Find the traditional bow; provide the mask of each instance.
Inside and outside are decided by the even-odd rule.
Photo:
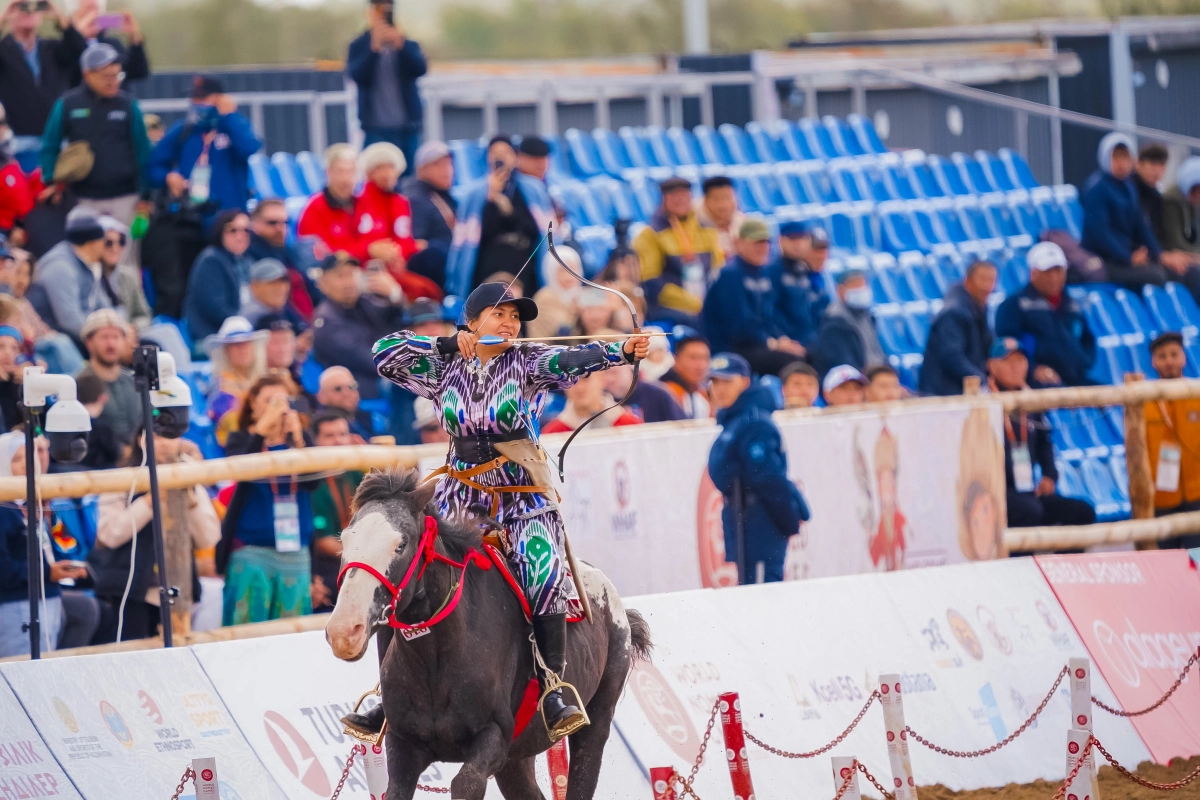
[[[632,317],[634,334],[640,333],[640,325],[635,305],[626,295],[616,289],[593,282],[575,271],[557,254],[553,240],[553,222],[548,227],[546,235],[549,253],[566,272],[588,286],[615,294],[624,302]],[[607,407],[589,417],[572,432],[558,453],[557,464],[560,481],[564,480],[564,461],[565,453],[573,440],[589,423],[612,409],[622,405],[630,399],[639,379],[640,362],[635,360],[633,364],[633,377],[629,388],[623,397]]]

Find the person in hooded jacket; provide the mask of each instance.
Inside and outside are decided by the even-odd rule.
[[[1163,194],[1163,234],[1160,243],[1163,247],[1189,254],[1193,261],[1200,261],[1200,238],[1197,234],[1197,211],[1200,207],[1200,156],[1192,156],[1184,161],[1177,174],[1177,183]]]
[[[936,395],[956,395],[962,393],[964,377],[975,376],[984,382],[987,376],[986,363],[993,336],[987,321],[987,299],[996,286],[997,267],[989,261],[977,261],[968,267],[964,281],[951,287],[946,293],[945,304],[931,324],[920,375],[919,388],[922,393]]]
[[[751,382],[749,362],[737,354],[721,353],[712,359],[710,372],[713,399],[718,409],[717,422],[724,428],[711,448],[708,459],[708,472],[715,486],[725,497],[722,519],[727,561],[739,561],[739,583],[775,582],[783,580],[784,563],[789,539],[810,516],[808,505],[796,485],[788,478],[787,461],[780,432],[771,417],[776,407],[774,397],[768,388]]]
[[[817,338],[809,353],[810,361],[824,380],[824,375],[835,366],[846,364],[852,366],[861,372],[871,366],[887,362],[871,311],[873,295],[862,270],[847,269],[837,275],[837,301],[828,306],[822,317]]]
[[[1148,284],[1165,286],[1169,273],[1160,262],[1162,250],[1141,207],[1136,186],[1131,177],[1134,170],[1134,145],[1127,135],[1113,132],[1102,138],[1098,151],[1099,168],[1085,184],[1081,199],[1084,215],[1081,245],[1102,258],[1109,281],[1127,286],[1135,291]]]

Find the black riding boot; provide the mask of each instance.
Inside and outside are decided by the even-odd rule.
[[[365,713],[351,712],[342,717],[341,721],[349,729],[353,729],[351,735],[358,734],[357,738],[370,739],[377,737],[382,731],[385,719],[383,707],[381,703]],[[393,637],[393,630],[389,627],[380,629],[376,636],[379,661],[381,667]]]
[[[556,673],[561,681],[565,682],[566,650],[566,614],[534,616],[533,626],[537,648],[548,669]],[[547,694],[542,702],[542,710],[550,739],[554,742],[588,724],[587,716],[575,703],[576,699],[573,693],[558,688]],[[539,685],[543,694],[548,684],[548,676],[537,669]]]

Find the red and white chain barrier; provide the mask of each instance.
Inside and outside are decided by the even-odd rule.
[[[197,800],[219,800],[220,797],[215,758],[195,758],[185,770],[170,800],[177,800],[183,793],[186,785],[190,780],[194,784]]]
[[[1130,712],[1110,707],[1094,697],[1091,698],[1092,702],[1103,710],[1116,716],[1133,718],[1147,714],[1163,705],[1175,692],[1183,682],[1194,664],[1200,659],[1200,647],[1192,654],[1181,673],[1171,687],[1161,698],[1151,705],[1143,709]]]
[[[752,800],[754,793],[746,748],[740,699],[738,693],[730,692],[719,696],[718,702],[725,745],[725,754],[734,794],[734,800]]]

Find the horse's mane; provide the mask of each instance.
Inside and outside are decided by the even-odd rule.
[[[403,502],[407,500],[401,495],[411,495],[420,484],[418,470],[390,469],[381,471],[370,471],[362,480],[353,498],[353,513],[369,502]],[[432,502],[423,511],[437,519],[439,538],[458,556],[472,548],[480,549],[482,542],[482,529],[469,517],[462,519],[449,519],[442,516]]]

